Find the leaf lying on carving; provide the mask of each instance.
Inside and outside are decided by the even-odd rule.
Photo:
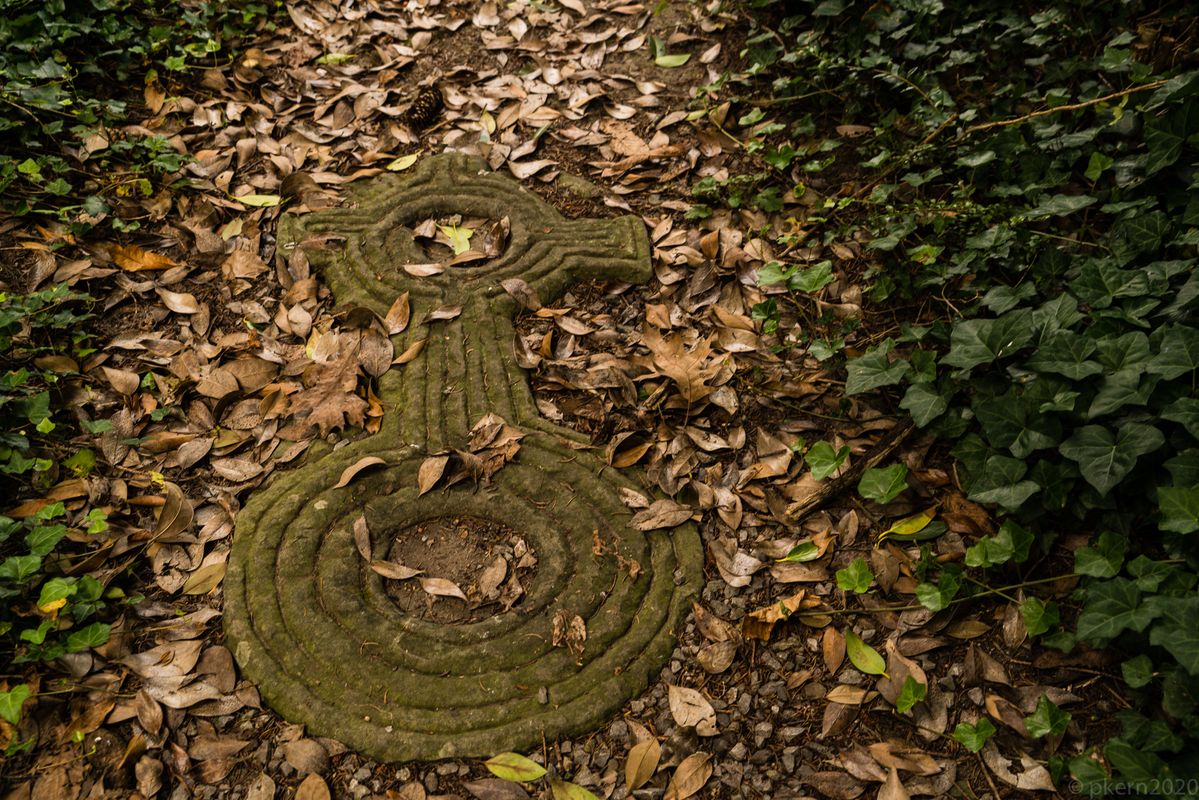
[[[450,459],[447,454],[425,458],[418,470],[418,482],[419,494],[422,495],[432,489],[441,478]]]
[[[416,569],[394,562],[377,560],[369,562],[371,569],[385,578],[389,578],[395,580],[405,580],[416,576],[423,573],[423,570]]]
[[[439,274],[445,271],[446,267],[438,263],[424,263],[420,264],[407,264],[403,266],[404,271],[415,277],[427,277]]]
[[[693,512],[692,508],[669,499],[659,499],[650,505],[650,507],[635,514],[630,521],[630,526],[637,530],[646,531],[658,529],[675,527],[690,518]]]
[[[420,578],[420,582],[423,590],[430,595],[437,596],[452,597],[466,601],[467,598],[458,585],[446,579],[440,578]]]
[[[408,292],[403,292],[392,304],[384,320],[389,335],[395,335],[404,331],[409,324],[411,312]]]
[[[356,549],[364,560],[371,561],[372,551],[369,529],[365,516],[359,516],[353,524],[353,533]]]
[[[426,319],[426,322],[443,321],[454,319],[462,313],[463,306],[459,305],[444,305],[432,311]]]
[[[311,387],[292,396],[289,408],[289,414],[296,417],[309,427],[316,427],[321,436],[326,436],[331,430],[343,427],[347,424],[364,426],[368,403],[354,392],[357,388],[359,364],[354,349],[347,349],[345,353],[330,363],[312,365],[311,369],[315,374],[315,382]]]
[[[344,469],[337,484],[332,488],[343,488],[349,484],[359,473],[368,468],[377,465],[386,464],[385,460],[376,456],[364,456],[348,467]]]
[[[423,350],[428,339],[420,339],[412,344],[402,353],[392,361],[392,365],[400,365],[405,364],[415,359]]]

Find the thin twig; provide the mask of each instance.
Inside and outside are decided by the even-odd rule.
[[[1139,86],[1132,87],[1098,98],[1078,103],[1059,106],[1035,111],[1017,118],[978,124],[964,130],[959,138],[986,130],[1020,124],[1036,118],[1060,112],[1078,110],[1144,91],[1157,88],[1165,84],[1168,80],[1163,79]]]

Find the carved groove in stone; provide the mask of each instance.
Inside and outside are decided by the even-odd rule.
[[[539,417],[525,375],[512,358],[514,304],[499,284],[506,277],[522,277],[547,301],[576,280],[597,278],[643,281],[650,276],[648,239],[639,220],[567,221],[535,195],[468,156],[424,157],[410,172],[356,184],[349,194],[355,207],[284,219],[280,225],[280,248],[301,245],[341,302],[364,304],[382,315],[401,292],[409,291],[414,323],[441,305],[462,304],[458,319],[413,327],[396,338],[397,353],[427,335],[426,347],[419,359],[385,374],[379,383],[386,414],[382,431],[281,474],[250,498],[239,517],[225,587],[226,639],[245,673],[281,715],[383,761],[489,755],[596,728],[648,685],[671,654],[676,633],[702,581],[702,548],[693,525],[646,533],[632,530],[617,490],[635,483],[561,441],[576,435]],[[525,535],[540,557],[537,577],[519,606],[478,623],[438,625],[402,613],[354,547],[352,523],[365,513],[375,553],[385,552],[396,531],[447,514],[495,519]],[[504,466],[486,490],[462,486],[417,497],[417,468],[428,453],[464,444],[471,425],[490,411],[529,432],[516,461]],[[425,260],[408,227],[423,218],[454,213],[512,220],[509,247],[495,260],[417,279],[401,268]],[[588,636],[581,656],[551,644],[553,616],[560,610],[585,618]],[[332,489],[341,471],[367,454],[382,457],[388,467],[359,477],[348,488]],[[640,563],[642,573],[632,581],[613,553]],[[345,238],[344,248],[310,244],[332,235]],[[605,555],[593,554],[594,531],[605,543]]]

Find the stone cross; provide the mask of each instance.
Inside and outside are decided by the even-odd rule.
[[[517,366],[512,346],[515,305],[500,282],[518,276],[548,301],[574,281],[593,278],[641,281],[650,275],[648,238],[639,219],[566,220],[539,197],[466,155],[425,156],[409,170],[353,185],[349,207],[281,220],[279,244],[285,251],[312,237],[345,239],[342,248],[305,248],[339,302],[361,304],[383,316],[400,293],[409,292],[414,321],[445,305],[462,306],[459,317],[409,328],[395,344],[400,350],[426,337],[420,357],[381,376],[379,386],[385,414],[382,430],[282,473],[251,496],[238,518],[224,591],[226,639],[243,671],[283,717],[383,761],[491,755],[596,728],[645,688],[672,654],[676,634],[702,581],[702,547],[693,525],[646,533],[632,530],[618,488],[640,486],[563,441],[570,434],[538,416],[525,373]],[[527,537],[540,556],[536,577],[518,606],[478,622],[447,626],[409,615],[396,605],[355,547],[352,524],[365,515],[375,552],[386,552],[397,533],[422,521],[464,514],[499,522]],[[518,458],[497,472],[489,492],[462,486],[418,494],[417,470],[427,454],[464,445],[473,424],[490,412],[527,431]],[[510,241],[498,257],[417,278],[402,267],[426,260],[410,227],[420,220],[452,214],[510,220]],[[581,654],[553,644],[553,619],[562,612],[584,619],[587,635]],[[387,465],[333,489],[344,468],[373,455]],[[640,574],[623,567],[637,561]]]

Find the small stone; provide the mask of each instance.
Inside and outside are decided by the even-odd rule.
[[[729,756],[734,759],[739,761],[744,759],[748,751],[748,749],[744,742],[737,742],[729,751]]]

